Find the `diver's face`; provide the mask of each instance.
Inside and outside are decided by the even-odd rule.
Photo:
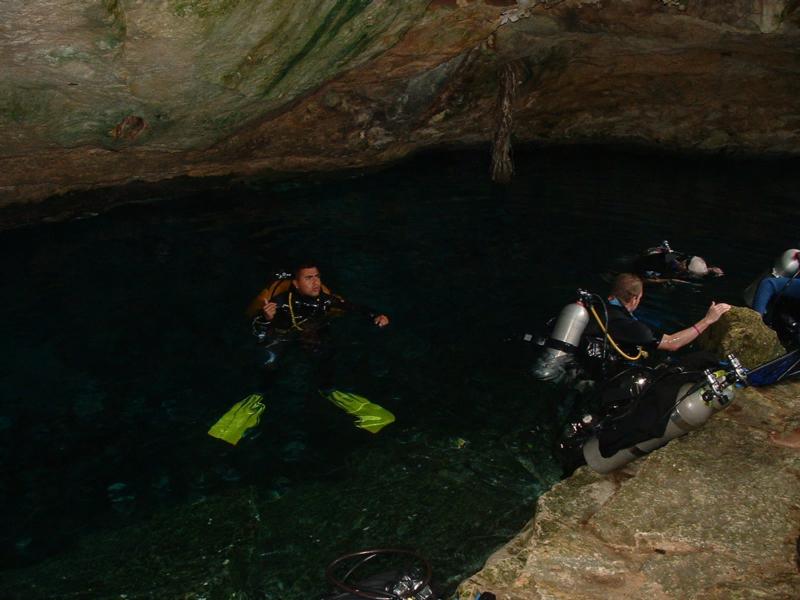
[[[638,307],[642,299],[643,294],[638,294],[632,298],[626,308],[631,312],[635,311]]]
[[[321,279],[319,271],[316,267],[312,267],[299,270],[293,281],[294,285],[301,294],[306,296],[315,297],[319,296],[321,289]]]

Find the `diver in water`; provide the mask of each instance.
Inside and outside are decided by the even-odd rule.
[[[592,294],[565,308],[560,315],[545,345],[545,350],[533,368],[533,376],[540,380],[558,382],[576,365],[591,380],[599,380],[612,375],[628,364],[647,358],[649,351],[656,350],[674,352],[688,345],[732,307],[728,304],[712,302],[705,316],[689,327],[674,333],[655,332],[647,325],[633,316],[643,297],[644,281],[639,275],[632,273],[620,273],[613,281],[611,291],[606,302],[602,302],[603,316],[596,310]]]
[[[252,318],[264,317],[259,327],[283,335],[317,332],[327,323],[330,316],[337,311],[348,311],[357,312],[369,316],[377,327],[386,327],[389,323],[389,318],[370,309],[352,303],[333,293],[322,283],[320,272],[315,263],[310,261],[300,264],[292,273],[289,285],[281,285],[277,282],[262,291],[253,301],[246,313]]]
[[[390,320],[386,315],[348,301],[330,291],[322,282],[320,272],[315,262],[309,261],[298,264],[291,274],[284,274],[266,288],[251,302],[246,313],[252,320],[253,332],[266,350],[264,365],[267,372],[275,370],[289,345],[297,343],[312,359],[315,370],[315,382],[321,394],[359,419],[357,425],[374,433],[395,419],[391,413],[359,396],[338,390],[334,388],[335,364],[335,351],[329,338],[327,327],[332,317],[343,312],[353,312],[367,316],[378,327],[383,328],[389,325]]]
[[[651,282],[664,282],[678,280],[695,280],[707,277],[717,277],[725,274],[721,268],[714,266],[709,266],[706,260],[699,256],[673,251],[668,242],[664,241],[659,247],[651,248],[634,260],[631,270]]]
[[[770,274],[760,280],[756,288],[751,304],[752,308],[761,314],[765,323],[776,331],[781,342],[786,346],[800,346],[800,277],[800,249],[788,249],[776,261],[775,265]]]
[[[608,320],[607,329],[610,336],[626,347],[637,346],[646,349],[657,349],[672,352],[680,349],[692,342],[706,329],[731,308],[729,304],[712,302],[705,316],[696,323],[687,328],[671,334],[656,334],[646,325],[637,319],[633,314],[642,300],[644,284],[640,276],[630,273],[622,273],[615,278],[608,299]],[[597,324],[590,322],[586,332],[587,336],[603,336]]]

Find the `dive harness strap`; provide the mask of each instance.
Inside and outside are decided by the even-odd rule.
[[[544,346],[570,354],[575,354],[578,349],[577,347],[564,341],[552,338],[549,338]]]
[[[302,332],[302,328],[298,323],[298,321],[294,312],[293,303],[293,295],[291,291],[289,291],[288,296],[288,306],[291,320],[292,328]]]

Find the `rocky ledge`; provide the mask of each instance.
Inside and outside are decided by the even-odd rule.
[[[800,531],[800,451],[774,446],[768,442],[768,432],[800,426],[800,382],[795,381],[764,388],[739,389],[733,404],[701,428],[615,473],[603,476],[582,467],[539,499],[536,514],[521,533],[489,559],[483,569],[459,586],[461,600],[473,599],[478,591],[493,591],[499,600],[582,599],[632,599],[667,600],[751,598],[798,599],[800,592],[800,562],[798,542]],[[723,319],[712,343],[729,351],[745,326],[760,341],[754,346],[767,354],[747,356],[751,363],[767,357],[774,349],[774,334],[762,326],[749,309],[734,309],[732,316]]]

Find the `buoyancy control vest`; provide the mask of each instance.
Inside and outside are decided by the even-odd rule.
[[[251,302],[246,309],[245,313],[248,317],[253,318],[261,314],[265,304],[272,301],[276,296],[289,292],[293,287],[291,275],[285,274],[279,274],[277,279],[273,281],[258,294]],[[336,298],[340,298],[333,294],[328,287],[323,284],[321,287],[322,293]]]

